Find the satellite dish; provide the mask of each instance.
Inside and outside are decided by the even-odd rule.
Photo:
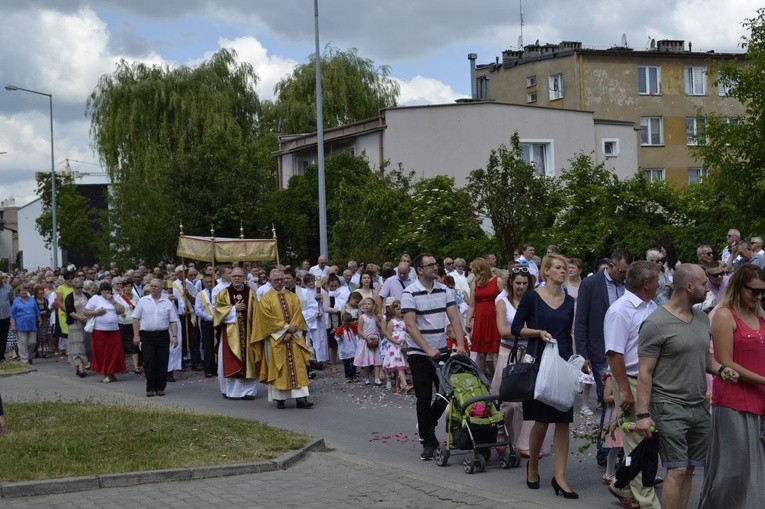
[[[626,33],[623,33],[621,37],[621,46],[625,48],[627,47],[627,42]]]

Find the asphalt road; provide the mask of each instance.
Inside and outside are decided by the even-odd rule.
[[[383,387],[368,387],[359,383],[346,384],[340,367],[338,374],[332,375],[326,370],[320,372],[310,389],[315,406],[311,410],[296,409],[292,400],[284,411],[276,409],[275,404],[267,402],[266,393],[262,385],[254,401],[233,401],[222,398],[216,378],[206,379],[199,373],[190,371],[176,376],[177,382],[168,384],[166,398],[146,398],[143,376],[131,374],[120,375],[117,382],[105,384],[97,374],[80,380],[63,360],[46,359],[35,361],[37,371],[22,375],[0,378],[0,392],[6,401],[89,400],[122,405],[142,405],[161,406],[242,417],[324,438],[328,447],[336,451],[337,458],[359,462],[359,473],[363,466],[378,465],[381,471],[399,473],[404,478],[425,480],[437,486],[470,486],[472,492],[486,495],[491,499],[507,501],[513,507],[536,507],[607,508],[622,507],[600,482],[603,471],[595,464],[593,447],[582,454],[578,453],[576,443],[572,442],[568,466],[568,483],[580,496],[579,500],[567,500],[555,496],[549,484],[553,470],[552,456],[545,458],[540,462],[542,489],[534,491],[525,488],[525,467],[505,470],[500,469],[496,455],[489,461],[485,472],[468,475],[462,469],[460,457],[453,456],[447,467],[439,467],[432,461],[424,462],[419,459],[420,447],[415,427],[414,397],[394,394]],[[697,506],[702,479],[702,472],[695,474],[690,507]],[[444,438],[443,429],[439,425],[439,437]]]

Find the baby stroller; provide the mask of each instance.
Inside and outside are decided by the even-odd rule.
[[[436,397],[441,398],[449,404],[446,422],[446,443],[439,446],[434,455],[434,459],[439,466],[446,466],[453,450],[467,451],[462,465],[465,473],[481,472],[485,470],[486,462],[491,456],[491,449],[496,447],[501,456],[500,467],[504,469],[520,466],[520,460],[509,438],[503,441],[497,441],[499,429],[503,429],[505,437],[509,437],[502,414],[497,407],[498,396],[489,394],[490,384],[486,376],[469,357],[462,355],[454,355],[438,364],[437,371],[439,389]]]

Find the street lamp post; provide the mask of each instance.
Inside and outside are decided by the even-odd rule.
[[[54,149],[53,126],[53,109],[52,94],[37,91],[11,85],[6,85],[5,89],[9,91],[22,91],[49,97],[50,111],[50,129],[51,151],[51,198],[52,220],[52,238],[53,260],[53,270],[58,269],[58,243],[56,193],[56,176],[54,162]]]

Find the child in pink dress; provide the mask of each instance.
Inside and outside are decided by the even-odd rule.
[[[364,385],[370,385],[372,368],[375,368],[375,374],[374,385],[381,386],[382,382],[378,368],[381,368],[381,360],[379,344],[383,336],[381,330],[380,321],[375,312],[375,301],[371,298],[367,297],[362,300],[360,307],[360,313],[358,321],[358,337],[354,365],[362,368],[362,377],[365,378]],[[376,337],[379,345],[370,349],[367,340]]]

